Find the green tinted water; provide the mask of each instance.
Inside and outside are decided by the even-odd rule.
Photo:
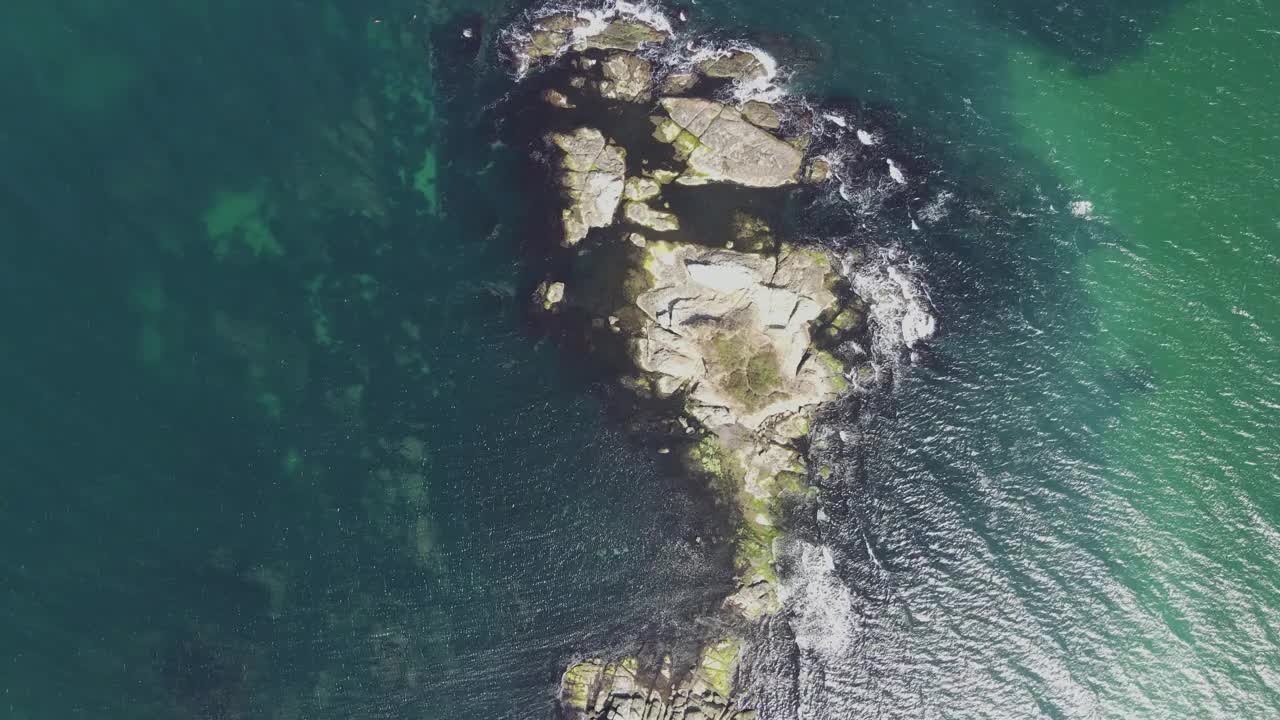
[[[694,539],[708,532],[706,517],[645,449],[627,442],[589,378],[524,326],[526,228],[543,216],[526,202],[523,150],[497,144],[492,107],[511,87],[490,44],[471,55],[458,40],[464,12],[483,15],[487,43],[512,7],[410,2],[102,2],[18,3],[0,28],[0,259],[5,490],[0,506],[0,710],[13,718],[541,717],[568,656],[680,627],[722,595],[724,578]],[[1277,73],[1280,15],[1261,1],[1105,3],[706,3],[691,7],[698,25],[748,31],[802,70],[796,82],[813,93],[855,95],[894,109],[913,150],[980,200],[956,205],[950,225],[898,238],[920,257],[943,317],[938,366],[905,373],[892,407],[869,422],[857,481],[828,491],[838,572],[854,612],[820,616],[812,631],[837,649],[807,692],[814,717],[1263,717],[1279,708],[1277,419],[1280,412]],[[1070,218],[1070,201],[1092,201],[1093,219]]]
[[[1129,602],[1147,607],[1152,623],[1124,622],[1092,629],[1116,647],[1117,678],[1099,685],[1117,713],[1194,716],[1208,708],[1249,707],[1224,688],[1243,687],[1276,702],[1280,669],[1274,659],[1277,603],[1280,599],[1276,526],[1280,518],[1280,350],[1280,213],[1272,199],[1280,197],[1280,71],[1273,59],[1280,48],[1276,11],[1261,2],[1195,2],[1175,12],[1144,53],[1100,75],[1083,77],[1032,49],[1013,54],[1009,77],[1016,116],[1028,146],[1059,172],[1073,196],[1089,201],[1106,238],[1065,271],[1079,275],[1099,324],[1095,344],[1076,350],[1144,364],[1150,390],[1134,398],[1119,415],[1087,429],[1106,457],[1105,493],[1126,508],[1122,525],[1101,528],[1101,545]]]

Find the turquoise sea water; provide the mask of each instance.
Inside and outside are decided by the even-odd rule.
[[[494,34],[523,7],[502,2],[130,2],[18,2],[0,31],[0,258],[5,489],[0,507],[0,711],[13,718],[324,718],[547,717],[559,668],[578,650],[689,638],[731,579],[698,539],[715,532],[715,515],[612,415],[608,386],[526,326],[528,232],[542,217],[521,188],[537,179],[520,149],[499,143],[511,82],[497,60]],[[686,7],[695,28],[751,38],[796,71],[791,87],[820,97],[855,98],[892,115],[906,167],[926,169],[957,194],[946,223],[893,237],[917,258],[942,323],[928,362],[911,368],[839,427],[853,437],[823,495],[829,520],[818,528],[835,570],[816,576],[776,633],[797,638],[802,652],[771,667],[799,682],[769,704],[780,716],[910,718],[1271,717],[1280,711],[1280,431],[1280,218],[1279,9],[1255,0],[1127,3],[820,2],[792,4],[705,1]]]

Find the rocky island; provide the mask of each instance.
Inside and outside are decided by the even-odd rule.
[[[662,453],[671,455],[690,478],[708,485],[732,513],[735,590],[723,599],[714,636],[701,640],[693,657],[592,657],[592,648],[574,648],[581,659],[564,670],[557,699],[564,718],[635,720],[756,718],[757,709],[739,686],[737,667],[749,648],[751,629],[782,609],[775,552],[795,513],[816,512],[809,457],[809,428],[823,407],[871,379],[865,348],[867,301],[854,290],[846,270],[860,255],[856,248],[838,251],[788,234],[786,227],[796,194],[833,181],[833,160],[815,151],[814,111],[746,98],[736,91],[769,76],[766,61],[746,48],[673,51],[673,31],[667,23],[616,10],[605,15],[564,11],[535,15],[507,38],[513,65],[547,118],[535,141],[558,183],[554,257],[533,299],[538,312],[579,333],[583,349],[611,368],[636,398],[659,408],[675,431]]]

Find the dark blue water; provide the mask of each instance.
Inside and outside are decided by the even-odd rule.
[[[9,463],[0,515],[0,710],[15,718],[547,717],[560,668],[578,652],[692,638],[730,580],[722,559],[706,554],[718,517],[617,415],[614,391],[528,325],[530,230],[544,219],[523,189],[541,176],[510,138],[512,80],[498,62],[496,34],[520,5],[381,2],[18,3],[0,31],[0,227],[2,450]],[[895,385],[827,425],[838,474],[824,488],[826,520],[797,564],[795,601],[777,634],[796,636],[802,651],[771,667],[798,680],[775,707],[814,717],[1266,717],[1278,710],[1275,447],[1275,230],[1260,192],[1277,159],[1266,106],[1235,99],[1248,131],[1230,137],[1258,170],[1232,174],[1232,192],[1201,193],[1198,215],[1220,218],[1182,237],[1150,196],[1184,198],[1223,179],[1208,166],[1141,167],[1147,145],[1211,133],[1175,111],[1181,94],[1126,104],[1151,78],[1119,82],[1145,67],[1208,106],[1214,88],[1277,89],[1264,64],[1275,11],[1242,3],[944,3],[699,3],[688,8],[695,28],[752,39],[796,71],[793,89],[868,107],[886,120],[907,167],[955,194],[949,217],[924,233],[882,230],[917,258],[942,322],[928,362],[902,369]],[[1186,301],[1255,323],[1190,338],[1176,332]],[[1208,275],[1252,288],[1217,304],[1193,280]],[[1251,64],[1201,87],[1184,67],[1228,67],[1236,52]],[[1107,223],[1072,218],[1067,206],[1096,199]],[[1199,400],[1222,396],[1214,368],[1233,378],[1238,402]],[[1243,224],[1253,229],[1230,253],[1204,239],[1231,236]],[[1190,28],[1212,26],[1218,43],[1205,45]],[[1070,124],[1076,107],[1107,122]],[[484,28],[476,44],[459,38],[462,25]],[[1135,172],[1102,172],[1118,156]],[[1064,110],[1041,98],[1073,97]]]

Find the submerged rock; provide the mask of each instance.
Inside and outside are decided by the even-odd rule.
[[[569,133],[552,133],[547,138],[564,152],[561,162],[561,183],[570,202],[569,206],[561,213],[564,232],[563,244],[567,246],[575,245],[585,238],[591,228],[605,227],[611,224],[622,197],[625,174],[625,150],[607,140],[600,131],[592,128],[579,128]]]
[[[683,131],[675,140],[677,144],[687,135],[688,156],[687,169],[675,182],[693,186],[712,182],[727,182],[752,187],[776,187],[796,183],[803,159],[802,151],[745,120],[740,112],[715,101],[696,98],[664,98],[660,101],[671,121]],[[669,126],[664,134],[671,134]]]

